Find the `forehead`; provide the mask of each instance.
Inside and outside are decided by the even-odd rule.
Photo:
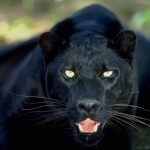
[[[88,66],[89,67],[90,65],[91,68],[95,67],[99,67],[103,65],[113,61],[115,62],[116,60],[116,53],[111,49],[107,47],[108,40],[103,37],[99,36],[86,36],[88,37],[83,37],[77,38],[72,41],[71,42],[65,54],[65,60],[67,60],[70,65],[80,66],[84,66],[84,67]]]

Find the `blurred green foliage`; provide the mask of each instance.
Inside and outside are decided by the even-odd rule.
[[[17,41],[26,39],[32,36],[40,33],[46,30],[48,30],[57,22],[70,15],[75,11],[83,7],[92,3],[99,3],[111,9],[119,18],[123,22],[128,25],[132,27],[140,30],[146,34],[150,33],[150,0],[125,0],[127,1],[121,0],[66,0],[12,0],[14,1],[6,0],[1,0],[0,3],[0,45],[5,44]]]
[[[150,9],[146,9],[146,10],[139,11],[134,14],[132,18],[130,23],[132,27],[133,26],[134,26],[139,29],[143,29],[142,28],[147,26],[147,28],[148,26],[150,31]]]

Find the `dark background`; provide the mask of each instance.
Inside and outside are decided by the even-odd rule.
[[[122,22],[134,28],[139,30],[147,36],[150,37],[150,0],[0,0],[0,46],[24,40],[41,33],[50,29],[57,22],[62,20],[66,17],[71,15],[75,11],[79,9],[92,3],[99,3],[111,9],[118,17]],[[134,135],[133,150],[150,150],[150,129],[141,127],[141,132],[136,132],[136,129],[134,129]]]

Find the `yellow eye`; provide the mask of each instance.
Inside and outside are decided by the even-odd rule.
[[[69,78],[73,78],[75,76],[75,72],[74,72],[71,70],[65,70],[65,72],[64,72],[67,77]]]
[[[103,74],[104,77],[111,77],[112,76],[114,72],[112,71],[105,71]]]

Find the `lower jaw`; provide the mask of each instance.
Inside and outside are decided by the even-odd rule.
[[[102,134],[94,133],[79,133],[77,137],[76,136],[76,141],[82,145],[86,147],[93,147],[97,145],[97,144],[101,142],[103,135]]]

